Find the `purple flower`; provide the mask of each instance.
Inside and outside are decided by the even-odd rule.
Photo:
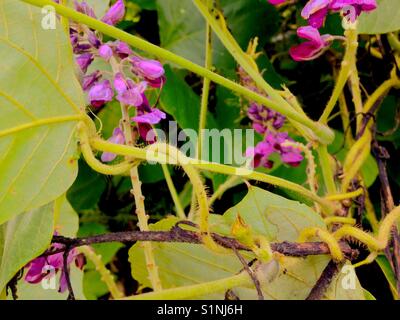
[[[63,252],[62,252],[44,257],[39,257],[33,260],[24,267],[29,268],[25,277],[25,281],[32,284],[35,284],[40,282],[44,279],[49,276],[49,268],[53,269],[57,273],[61,270],[61,274],[59,292],[64,292],[67,288],[67,283],[64,271],[64,265]],[[69,253],[67,259],[67,263],[69,267],[74,261],[76,266],[82,270],[85,263],[84,255],[78,253],[77,249],[72,249]],[[64,248],[64,246],[60,244],[54,244],[51,246],[51,250],[55,250]]]
[[[83,73],[86,73],[88,68],[93,61],[94,58],[92,54],[90,53],[86,53],[79,55],[76,59],[76,61]]]
[[[250,105],[248,109],[248,114],[249,118],[253,121],[253,127],[259,134],[264,134],[270,124],[276,129],[280,129],[283,125],[286,119],[283,115],[264,106],[253,102]]]
[[[166,114],[160,110],[156,108],[151,108],[150,112],[146,112],[142,111],[141,113],[138,109],[138,115],[132,118],[132,120],[138,123],[157,124],[162,120],[166,118]]]
[[[368,12],[376,9],[377,5],[376,0],[334,0],[330,6],[330,9],[334,11],[339,11],[343,10],[343,13],[350,22],[354,23],[358,16],[363,12]]]
[[[152,130],[152,125],[159,123],[162,120],[166,118],[166,114],[160,110],[156,108],[152,108],[149,103],[145,95],[143,93],[142,97],[144,102],[137,108],[137,116],[132,118],[131,120],[136,122],[138,126],[138,130],[140,135],[142,139],[149,143],[154,143],[156,140],[155,134],[149,135]]]
[[[112,48],[108,45],[106,44],[102,44],[104,45],[101,45],[98,51],[99,56],[103,58],[104,60],[109,61],[109,59],[113,56],[113,52]]]
[[[118,22],[122,20],[125,14],[125,6],[123,0],[117,0],[115,4],[110,7],[110,8],[102,19],[102,21],[110,25],[114,25],[118,23]]]
[[[76,10],[77,11],[81,13],[85,14],[91,17],[96,18],[96,16],[93,9],[84,1],[83,0],[80,4],[79,2],[75,0],[74,2],[74,6]]]
[[[155,60],[149,60],[137,57],[133,57],[131,61],[133,68],[133,72],[144,78],[152,87],[160,87],[165,81],[165,76],[164,78],[165,71],[162,65],[159,61]]]
[[[96,34],[94,32],[90,31],[88,35],[88,41],[92,47],[99,48],[101,46],[101,42],[99,38],[97,38]]]
[[[275,149],[276,148],[277,149],[281,156],[282,161],[285,163],[290,165],[294,167],[298,166],[302,161],[304,159],[302,155],[300,150],[292,146],[284,146],[285,142],[292,141],[293,141],[288,135],[286,132],[281,132],[276,135]]]
[[[376,9],[377,5],[376,0],[310,0],[303,9],[301,14],[303,18],[307,19],[309,23],[312,27],[319,28],[323,25],[327,14],[329,10],[335,11],[348,10],[344,14],[353,22],[363,11],[368,12]],[[354,8],[354,12],[349,8]]]
[[[122,73],[117,73],[114,78],[114,86],[118,94],[117,96],[117,100],[127,105],[132,106],[140,106],[143,102],[142,95],[146,88],[146,86],[144,83],[136,84],[129,78],[125,78]]]
[[[319,28],[323,25],[330,6],[332,0],[310,0],[305,6],[302,11],[301,14],[304,19],[308,20],[309,24],[313,27],[315,28]]]
[[[270,156],[275,153],[280,154],[282,162],[294,167],[299,165],[303,159],[303,157],[300,150],[291,146],[285,146],[285,143],[289,141],[293,141],[286,132],[275,133],[271,131],[267,131],[264,140],[257,144],[255,148],[249,148],[246,152],[246,156],[254,159],[252,164],[254,168],[261,167],[272,168],[274,163],[270,160]]]
[[[90,89],[94,84],[98,82],[98,81],[101,77],[102,76],[99,70],[96,71],[83,77],[82,83],[82,87],[84,91],[86,91]]]
[[[89,96],[89,100],[92,106],[97,108],[102,106],[107,102],[108,102],[112,101],[114,94],[113,90],[109,81],[110,80],[105,80],[93,86],[90,88],[88,96]]]
[[[114,129],[113,134],[108,140],[110,142],[116,144],[125,144],[125,138],[124,134],[120,128],[118,127]],[[104,162],[110,162],[114,160],[117,156],[118,155],[108,152],[104,152],[101,157],[101,160]]]
[[[122,59],[126,58],[131,55],[133,54],[133,52],[129,46],[125,42],[119,41],[118,40],[115,50],[118,56]]]
[[[295,61],[302,61],[311,60],[317,57],[321,54],[323,49],[328,46],[332,39],[331,35],[320,35],[319,31],[315,28],[310,26],[306,26],[298,28],[297,33],[299,37],[309,40],[291,48],[290,48],[289,52],[292,57]]]
[[[252,166],[255,168],[260,167],[271,168],[273,167],[273,163],[269,158],[274,152],[275,151],[273,145],[267,141],[263,141],[259,143],[258,143],[255,148],[252,147],[247,149],[246,153],[246,157],[250,157],[254,159],[253,160]]]

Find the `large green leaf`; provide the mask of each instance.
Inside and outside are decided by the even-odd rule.
[[[377,0],[378,8],[370,13],[366,14],[365,13],[360,16],[357,29],[359,33],[364,34],[381,34],[396,31],[400,29],[400,6],[398,0]]]
[[[212,215],[212,229],[223,234],[228,234],[233,221],[239,213],[245,221],[256,232],[267,237],[271,241],[295,241],[302,229],[313,226],[325,228],[322,218],[310,208],[297,202],[286,199],[256,187],[251,187],[245,198],[237,205],[229,210],[222,216]],[[154,245],[155,260],[159,268],[162,284],[166,288],[190,285],[215,280],[234,275],[241,270],[242,266],[234,255],[217,254],[199,245],[158,243]],[[316,282],[330,259],[328,256],[316,256],[303,259],[287,257],[282,258],[280,262],[281,273],[276,279],[263,289],[266,299],[305,299]],[[358,282],[355,290],[346,290],[340,285],[345,274],[339,273],[325,294],[325,299],[364,299],[362,288]],[[130,261],[132,265],[132,275],[142,284],[150,286],[142,249],[139,244],[135,244],[130,251]],[[256,299],[255,289],[244,288],[236,288],[235,293],[242,299]],[[153,225],[152,230],[168,230],[176,220],[170,218]],[[201,298],[216,299],[223,299],[224,293],[220,292]],[[246,258],[252,259],[247,253]]]
[[[74,156],[76,145],[74,133],[77,122],[82,113],[81,109],[85,104],[82,91],[74,73],[74,64],[68,38],[59,24],[55,30],[46,30],[41,27],[43,16],[39,9],[15,0],[0,0],[0,70],[0,171],[2,175],[0,182],[0,225],[19,213],[36,208],[50,202],[66,191],[75,179],[77,172],[77,162]]]
[[[41,207],[22,214],[16,217],[4,224],[0,226],[0,292],[14,274],[30,261],[39,255],[47,249],[50,243],[52,237],[54,225],[54,203]]]

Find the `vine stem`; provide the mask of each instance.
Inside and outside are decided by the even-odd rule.
[[[336,186],[334,179],[334,175],[330,159],[330,156],[328,152],[327,146],[323,145],[320,145],[317,149],[317,151],[319,158],[320,165],[326,189],[328,195],[332,195],[337,193],[337,189]]]
[[[96,254],[96,253],[91,247],[87,246],[83,246],[79,248],[79,249],[86,257],[92,261],[95,266],[96,270],[100,273],[101,279],[107,286],[110,292],[113,299],[120,299],[124,296],[117,286],[110,272],[106,267],[103,262],[101,258],[102,257]]]
[[[252,280],[246,272],[243,272],[239,274],[231,277],[203,283],[194,285],[168,289],[164,290],[160,292],[153,292],[122,298],[125,300],[175,300],[188,299],[196,297],[213,293],[217,293],[222,291],[226,291],[235,287],[248,286],[253,284]]]
[[[137,218],[140,231],[149,231],[148,222],[148,217],[145,210],[144,197],[142,193],[141,184],[138,171],[138,166],[131,167],[130,174],[132,186],[132,191],[135,201]],[[158,291],[162,290],[162,286],[154,256],[151,243],[142,243],[146,262],[146,266],[149,274],[149,278],[154,291]],[[134,147],[133,134],[129,112],[129,107],[126,105],[121,103],[122,117],[122,123],[125,137],[126,145]],[[125,159],[128,161],[132,160],[128,154]]]
[[[209,78],[204,78],[203,83],[202,93],[201,100],[200,117],[199,124],[199,135],[197,153],[198,158],[202,160],[203,140],[203,131],[206,126],[208,106],[210,87],[211,82]],[[212,29],[207,21],[206,27],[205,48],[205,68],[211,71],[213,60],[212,53]],[[209,9],[212,7],[212,0],[207,0],[207,5]]]
[[[207,120],[208,105],[210,89],[211,81],[207,78],[203,78],[203,85],[202,90],[200,110],[199,123],[197,147],[197,158],[202,160],[203,156],[203,142],[204,138],[203,133],[206,126]],[[211,71],[212,65],[212,30],[209,24],[207,22],[206,26],[205,43],[205,68]],[[195,194],[193,192],[189,216],[189,217],[193,218],[195,214],[196,200]],[[207,0],[207,5],[209,9],[212,8],[212,0]]]
[[[182,219],[186,219],[185,211],[184,210],[178,194],[174,184],[170,173],[167,164],[161,164],[161,166],[167,185],[176,209],[176,213],[178,217]]]
[[[39,7],[47,5],[53,6],[58,14],[62,16],[84,24],[104,34],[125,42],[132,46],[161,58],[172,62],[185,68],[190,71],[195,73],[225,87],[250,100],[257,102],[266,106],[305,126],[315,133],[316,138],[323,143],[330,143],[333,139],[333,132],[325,125],[315,122],[303,114],[296,111],[291,107],[289,109],[286,102],[282,105],[266,97],[261,96],[253,91],[238,84],[233,81],[213,72],[171,52],[150,43],[136,36],[130,34],[115,27],[109,25],[91,17],[78,12],[70,8],[58,4],[50,0],[19,0]]]
[[[189,158],[183,155],[182,160],[199,169],[206,170],[212,172],[220,173],[228,175],[239,176],[245,178],[267,183],[294,191],[309,199],[314,201],[320,204],[323,211],[330,216],[337,208],[333,203],[322,198],[314,194],[309,190],[300,185],[281,178],[243,168],[239,168],[217,163],[213,163]],[[105,141],[99,138],[91,138],[91,146],[97,150],[111,152],[115,154],[126,156],[131,156],[141,160],[153,161],[161,163],[168,163],[168,157],[159,150],[159,154],[157,154],[153,151],[148,149],[143,149],[135,147],[115,144]],[[178,164],[170,159],[170,164]],[[151,146],[151,148],[156,148],[156,144]]]
[[[355,58],[358,46],[358,35],[355,29],[351,28],[345,31],[346,41],[346,52],[344,58],[342,62],[340,71],[331,97],[319,121],[323,123],[327,123],[330,116],[343,90],[350,75],[351,71],[352,62]]]

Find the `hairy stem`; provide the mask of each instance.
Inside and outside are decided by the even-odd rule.
[[[117,286],[110,271],[106,267],[102,261],[101,256],[97,255],[95,251],[91,247],[87,246],[83,246],[78,249],[88,258],[88,259],[92,261],[96,269],[99,273],[102,281],[106,284],[110,292],[113,299],[120,299],[124,296]]]
[[[141,231],[149,231],[148,222],[148,217],[145,210],[144,197],[142,193],[140,180],[137,166],[130,169],[130,174],[132,186],[132,193],[135,200],[136,210],[136,214],[138,218],[138,224]],[[149,278],[153,288],[156,292],[162,290],[161,280],[160,279],[157,266],[154,257],[151,243],[144,243],[143,246],[147,269],[149,274]],[[127,105],[121,104],[122,114],[122,123],[125,137],[126,145],[134,147],[133,134],[129,112],[129,108]],[[129,161],[133,159],[128,154],[125,159]]]
[[[358,35],[356,29],[349,29],[345,31],[346,39],[346,52],[343,60],[341,65],[341,69],[337,78],[335,86],[331,97],[319,121],[326,124],[334,108],[343,90],[350,75],[352,63],[355,59],[357,51],[358,45]]]
[[[241,274],[230,277],[218,280],[203,283],[194,285],[168,289],[164,290],[160,292],[153,292],[137,295],[132,296],[124,298],[124,300],[177,300],[188,299],[197,297],[213,293],[217,293],[222,291],[226,291],[235,287],[248,286],[252,284],[252,280],[246,272],[239,273]]]
[[[317,150],[319,157],[320,166],[322,173],[323,178],[327,193],[330,195],[336,194],[337,190],[336,185],[334,179],[335,176],[333,172],[329,154],[326,146],[320,145],[317,149]]]
[[[181,160],[194,166],[195,168],[228,175],[232,175],[267,183],[294,191],[320,204],[322,209],[328,215],[333,214],[337,208],[334,204],[314,194],[309,190],[295,183],[276,177],[244,168],[239,168],[217,163],[213,163],[189,158],[182,154]],[[172,159],[168,159],[169,157],[164,153],[162,153],[159,149],[157,154],[153,151],[158,148],[156,144],[151,146],[151,148],[147,150],[129,146],[113,144],[98,138],[93,138],[91,141],[91,146],[98,150],[111,152],[119,155],[132,156],[139,159],[163,163],[178,164]]]
[[[167,164],[161,164],[161,165],[166,182],[172,198],[176,209],[177,216],[182,219],[186,219],[186,216],[178,194],[174,184],[170,173]]]

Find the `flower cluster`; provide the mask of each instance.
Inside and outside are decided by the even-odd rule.
[[[34,284],[40,283],[44,279],[49,277],[49,274],[53,269],[54,273],[50,275],[54,275],[61,271],[60,284],[59,288],[59,292],[63,293],[67,288],[67,280],[66,275],[64,271],[64,253],[60,252],[46,257],[42,256],[37,258],[33,260],[24,267],[28,269],[25,277],[25,281],[29,283]],[[85,263],[85,259],[83,255],[78,253],[77,249],[72,249],[69,253],[67,259],[68,270],[73,262],[78,268],[82,270]],[[63,248],[64,246],[56,243],[51,246],[51,251],[55,251]]]
[[[166,80],[163,66],[159,61],[146,59],[137,54],[123,41],[103,42],[101,34],[88,28],[87,26],[71,22],[70,29],[70,38],[77,63],[82,74],[81,79],[82,86],[92,107],[99,108],[115,99],[124,105],[136,108],[136,116],[130,120],[136,123],[141,137],[146,140],[147,135],[153,125],[166,118],[166,114],[159,110],[150,106],[145,94],[146,90],[153,88],[161,88]],[[125,12],[124,0],[117,0],[100,20],[113,26],[124,18]],[[79,2],[75,0],[75,7],[77,11],[96,18],[94,11],[85,1]],[[93,63],[97,58],[110,65],[112,72],[105,70],[89,70]],[[125,143],[121,129],[117,127],[109,141],[117,143]],[[103,153],[102,160],[106,162],[114,160],[115,156]]]
[[[300,150],[291,146],[287,146],[284,144],[292,140],[286,132],[278,132],[282,128],[286,119],[283,115],[262,105],[254,102],[250,102],[247,112],[248,116],[252,122],[253,129],[264,137],[263,140],[254,147],[248,148],[246,151],[246,156],[253,159],[252,165],[254,168],[259,167],[273,168],[273,161],[269,158],[274,154],[278,154],[283,162],[292,166],[298,166],[303,159],[303,157]],[[239,74],[242,84],[248,88],[262,95],[262,93],[242,68],[240,66],[239,70]]]
[[[342,12],[345,17],[349,22],[354,23],[358,17],[363,12],[368,12],[376,9],[377,5],[376,0],[309,0],[301,12],[302,17],[308,21],[309,26],[301,27],[297,30],[297,34],[301,38],[309,40],[291,48],[289,53],[295,61],[304,61],[314,59],[322,54],[325,48],[329,47],[330,44],[336,37],[327,34],[323,35],[320,34],[319,29],[324,25],[327,15],[331,12]],[[286,0],[267,0],[274,5],[279,5],[289,2]]]

